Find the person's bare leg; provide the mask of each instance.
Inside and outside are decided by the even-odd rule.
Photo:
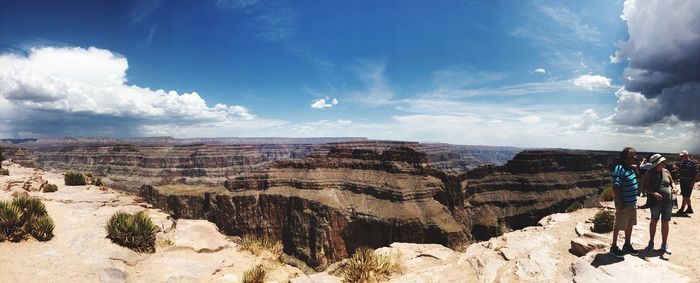
[[[656,220],[652,219],[649,224],[649,234],[650,242],[654,242],[658,220]]]
[[[619,231],[619,229],[618,228],[614,228],[613,231],[612,247],[613,246],[617,246],[617,242]]]
[[[662,245],[666,246],[669,232],[669,221],[662,221],[662,228],[661,226],[662,234]]]
[[[625,245],[631,245],[631,236],[633,228],[633,225],[627,225],[626,229],[625,230]]]
[[[685,211],[686,203],[688,201],[687,198],[683,197],[682,203],[680,208],[679,208],[678,212],[681,212]]]

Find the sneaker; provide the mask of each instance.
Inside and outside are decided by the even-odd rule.
[[[645,204],[641,206],[636,207],[639,209],[645,209],[650,208]]]
[[[646,251],[650,252],[654,250],[654,243],[650,241],[645,249]]]
[[[671,250],[668,246],[667,244],[662,244],[661,249],[664,253],[669,254],[669,255],[672,254]]]
[[[613,245],[610,250],[610,254],[616,257],[620,258],[624,257],[624,253],[615,245]]]
[[[679,209],[675,214],[678,215],[684,215],[687,214],[683,211]]]
[[[622,250],[624,253],[634,255],[638,255],[638,252],[629,244],[624,244]]]
[[[689,209],[686,209],[684,213],[689,214],[693,214],[693,209],[691,208],[687,208]]]

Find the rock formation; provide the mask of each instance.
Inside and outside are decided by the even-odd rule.
[[[359,246],[380,247],[396,242],[437,243],[457,250],[475,240],[483,240],[510,230],[536,224],[544,215],[563,211],[575,205],[590,205],[597,201],[598,193],[610,181],[603,165],[594,161],[590,154],[559,151],[537,151],[521,153],[505,165],[479,167],[462,174],[449,173],[436,169],[422,146],[417,144],[378,143],[356,144],[350,146],[346,144],[328,145],[301,160],[281,160],[273,162],[268,168],[229,179],[220,187],[194,191],[186,189],[179,190],[146,186],[141,189],[141,196],[153,205],[169,212],[176,218],[203,218],[213,222],[225,233],[232,235],[252,234],[282,240],[287,253],[295,256],[318,268],[347,257]]]

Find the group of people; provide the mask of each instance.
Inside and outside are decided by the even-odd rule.
[[[621,257],[627,254],[638,254],[630,242],[633,226],[637,224],[637,201],[638,191],[646,192],[647,203],[639,208],[649,208],[651,213],[651,220],[649,226],[649,242],[645,250],[650,251],[654,250],[654,241],[658,222],[661,221],[662,242],[660,248],[663,253],[671,254],[671,250],[668,244],[669,225],[674,205],[673,191],[677,180],[680,184],[682,198],[682,204],[675,215],[687,215],[693,213],[691,201],[691,196],[694,185],[698,180],[698,175],[700,163],[695,160],[691,159],[687,151],[682,151],[679,155],[681,160],[674,165],[678,168],[677,178],[668,170],[666,158],[659,154],[652,155],[638,165],[635,148],[627,147],[622,150],[618,164],[612,168],[612,179],[615,207],[616,211],[612,245],[610,252],[613,256]],[[617,240],[620,229],[625,232],[625,241],[621,250],[617,245]]]

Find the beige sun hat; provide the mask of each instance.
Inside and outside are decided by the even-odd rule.
[[[684,150],[680,152],[679,155],[680,156],[687,156],[689,154],[687,150]]]
[[[655,154],[650,157],[649,162],[652,163],[652,168],[658,166],[660,163],[665,161],[666,159],[660,154]]]

